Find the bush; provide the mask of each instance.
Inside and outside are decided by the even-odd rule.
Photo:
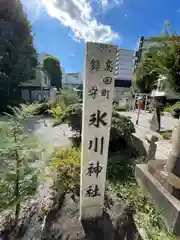
[[[126,144],[127,140],[135,131],[134,125],[133,124],[129,117],[126,117],[117,113],[118,112],[113,111],[112,118],[111,128],[110,133],[110,143],[109,145],[110,149],[115,149],[112,151],[118,151],[120,147],[125,145],[123,144]],[[81,138],[82,126],[82,104],[74,104],[70,106],[69,106],[62,116],[61,118],[61,122],[65,122],[68,123],[72,130],[74,134],[74,139],[72,140],[76,142],[80,142],[79,138]]]
[[[78,102],[79,100],[77,93],[73,90],[71,89],[62,89],[59,93],[58,97],[57,97],[59,100],[59,102],[64,102],[65,105],[68,106],[72,104],[74,104]]]
[[[48,109],[47,111],[55,120],[53,126],[59,125],[62,121],[62,119],[61,119],[63,115],[66,108],[65,104],[62,102],[61,104],[59,103],[60,104],[56,106],[51,108],[52,109]]]
[[[134,133],[135,133],[135,130],[134,125],[131,120],[130,117],[127,117],[118,113],[114,111],[113,110],[112,117],[110,137],[110,140],[116,139],[120,137],[124,138],[125,140]]]
[[[119,106],[117,105],[113,108],[117,111],[127,111],[127,106],[123,105],[125,106]]]
[[[55,188],[56,186],[57,191],[61,193],[61,194],[67,192],[65,191],[70,191],[74,193],[79,193],[80,177],[80,150],[76,148],[60,148],[56,147],[53,152],[52,155],[52,160],[50,168],[52,172],[54,172],[56,175]]]
[[[176,118],[179,118],[180,114],[180,102],[176,102],[172,107],[172,116]]]
[[[46,102],[42,102],[44,103],[39,103],[25,104],[21,104],[21,108],[24,114],[27,115],[47,115],[48,113],[48,111],[51,107],[50,103]]]
[[[165,107],[163,111],[164,112],[171,113],[172,109],[171,107]]]
[[[61,118],[62,122],[64,122],[68,123],[69,126],[73,132],[75,137],[79,137],[81,136],[82,126],[82,104],[73,104],[68,107]]]

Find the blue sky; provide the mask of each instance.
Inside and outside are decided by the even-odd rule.
[[[90,41],[106,42],[116,44],[119,48],[135,49],[140,36],[152,36],[159,35],[164,27],[164,20],[170,20],[173,31],[179,32],[180,26],[180,0],[92,0],[22,0],[25,11],[32,25],[35,43],[38,52],[46,52],[60,59],[62,65],[65,69],[66,72],[73,71],[84,71],[84,64],[85,42]]]

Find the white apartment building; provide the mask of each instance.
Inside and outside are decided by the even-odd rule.
[[[62,78],[62,84],[63,88],[77,88],[78,86],[83,84],[82,75],[83,74],[79,72],[65,73],[64,71]]]
[[[114,100],[115,102],[124,101],[126,102],[129,98],[131,95],[131,84],[133,75],[134,57],[134,52],[133,50],[123,49],[118,49],[117,55],[116,72],[115,84],[114,93]]]

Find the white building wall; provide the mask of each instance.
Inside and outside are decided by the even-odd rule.
[[[134,51],[132,50],[123,49],[119,49],[118,53],[117,54],[116,74],[116,78],[122,80],[132,80],[133,70],[133,65]]]
[[[83,83],[82,80],[82,74],[78,72],[76,73],[63,73],[62,79],[62,83],[63,87],[74,88],[78,87],[79,85]]]
[[[133,50],[123,49],[119,49],[117,53],[116,75],[116,76],[114,92],[114,101],[117,102],[123,102],[131,96],[131,91],[130,87],[124,87],[123,85],[127,83],[131,83],[133,76],[134,56],[134,52]]]

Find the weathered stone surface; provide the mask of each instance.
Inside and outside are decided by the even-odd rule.
[[[180,178],[180,144],[179,146],[180,138],[180,120],[178,120],[178,124],[177,125],[174,129],[172,133],[172,148],[171,153],[170,153],[166,164],[165,169],[167,172],[170,172],[174,174],[178,177]]]
[[[161,117],[159,104],[156,100],[154,103],[154,111],[152,119],[150,122],[151,126],[150,124],[150,129],[153,131],[159,132],[161,127]]]
[[[98,217],[102,215],[103,209],[104,196],[106,175],[108,152],[110,127],[111,125],[113,93],[115,76],[114,76],[116,61],[117,46],[91,42],[87,42],[86,47],[85,70],[85,76],[83,98],[82,136],[81,163],[81,173],[80,196],[80,214],[81,220]],[[92,169],[93,167],[97,169],[98,173],[89,173],[89,169]]]
[[[62,206],[61,209],[55,209],[49,213],[47,217],[43,235],[42,239],[45,240],[101,240],[99,239],[108,240],[121,240],[126,239],[131,240],[135,239],[135,236],[137,233],[136,227],[133,220],[133,214],[131,210],[127,207],[126,207],[117,200],[115,200],[109,197],[106,200],[105,209],[102,217],[90,220],[86,220],[81,222],[79,219],[79,200],[74,201],[68,194],[66,197]]]
[[[151,197],[153,203],[156,210],[160,215],[163,219],[168,229],[172,231],[176,235],[180,236],[180,227],[179,229],[180,223],[180,201],[171,195],[160,183],[148,170],[148,164],[139,164],[141,165],[136,165],[135,173],[137,182],[141,187],[145,195]]]

